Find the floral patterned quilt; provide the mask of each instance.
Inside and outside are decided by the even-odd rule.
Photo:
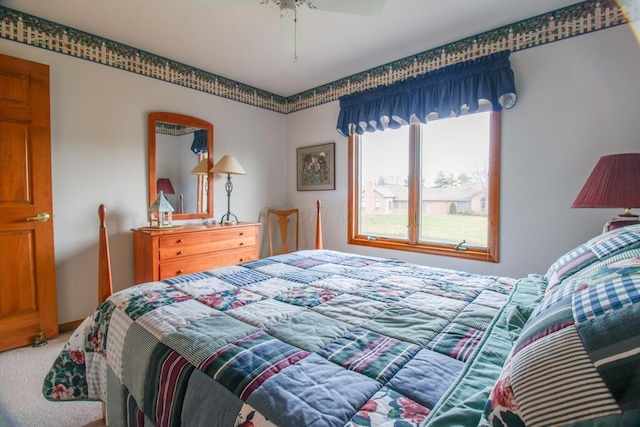
[[[513,309],[535,303],[542,293],[535,277],[519,280],[420,266],[399,261],[321,250],[297,252],[131,287],[111,296],[75,331],[45,377],[43,395],[50,400],[105,400],[109,425],[162,426],[184,425],[193,426],[369,426],[476,425],[514,340]]]

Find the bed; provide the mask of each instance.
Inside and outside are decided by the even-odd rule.
[[[106,403],[106,418],[110,426],[453,426],[640,425],[640,227],[629,226],[600,235],[560,257],[546,272],[517,279],[480,275],[322,249],[303,250],[227,267],[134,286],[109,296],[108,284],[101,292],[107,299],[76,329],[45,377],[42,391],[48,400],[100,400]],[[109,265],[102,263],[100,276],[109,281]],[[101,236],[107,237],[102,215]]]

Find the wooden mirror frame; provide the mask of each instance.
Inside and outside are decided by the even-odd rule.
[[[151,112],[148,117],[148,183],[148,194],[149,200],[147,206],[150,206],[155,200],[157,192],[157,188],[156,184],[157,178],[156,139],[156,121],[187,126],[207,130],[207,145],[208,171],[213,167],[213,124],[201,119],[183,114],[164,112]],[[172,218],[175,220],[180,220],[204,218],[212,218],[214,214],[213,211],[213,173],[208,172],[208,187],[206,204],[207,212],[199,213],[173,213]]]

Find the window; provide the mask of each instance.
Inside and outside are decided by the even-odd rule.
[[[416,124],[361,135],[354,135],[349,138],[349,234],[348,243],[353,244],[444,255],[494,262],[498,262],[499,211],[500,113],[488,111],[451,118],[429,121],[427,125]],[[386,212],[376,209],[380,198],[394,201]]]

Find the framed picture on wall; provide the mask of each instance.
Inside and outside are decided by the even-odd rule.
[[[335,142],[317,145],[297,148],[297,191],[322,190],[335,190]]]

